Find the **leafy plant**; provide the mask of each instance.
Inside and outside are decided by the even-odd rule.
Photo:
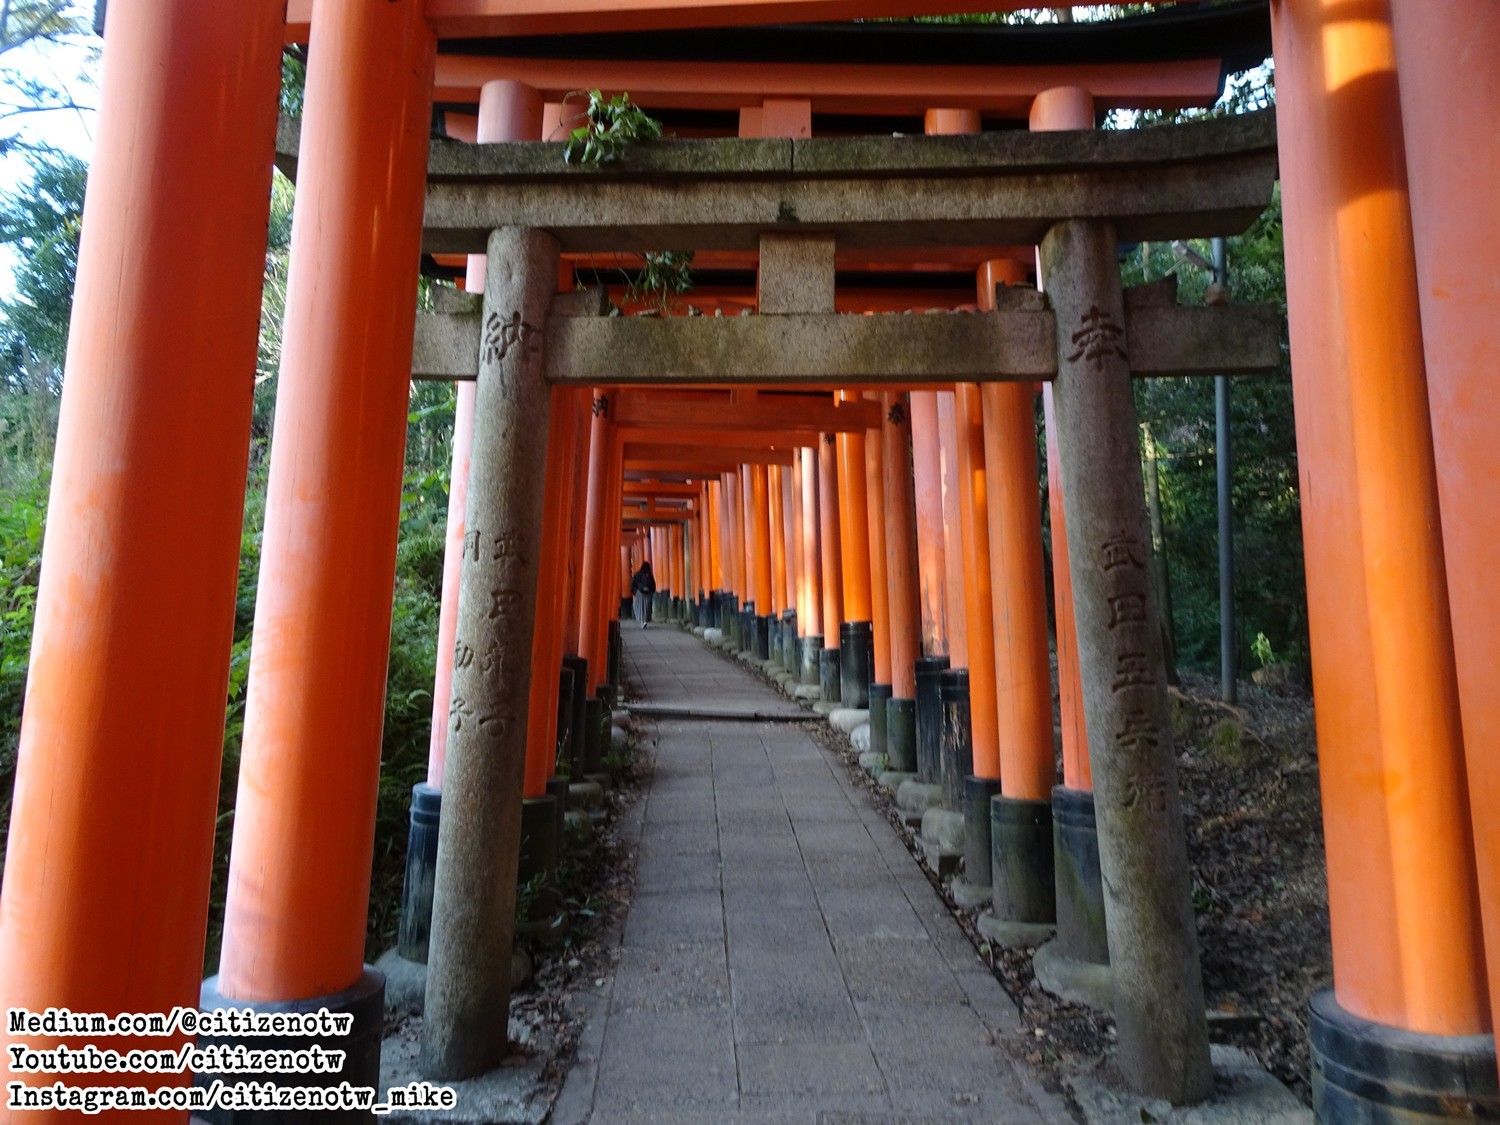
[[[572,129],[565,144],[564,159],[570,163],[607,163],[616,160],[634,143],[661,138],[662,124],[648,115],[623,92],[611,98],[605,98],[599,89],[586,92],[587,108],[573,119],[581,119],[582,123]]]
[[[691,267],[694,255],[692,251],[666,251],[659,253],[645,253],[643,267],[627,287],[626,298],[632,301],[653,302],[663,310],[669,307],[673,298],[689,292],[693,286]]]

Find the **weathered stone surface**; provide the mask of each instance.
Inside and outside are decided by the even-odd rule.
[[[809,233],[765,234],[761,240],[758,273],[758,312],[762,315],[795,314],[833,314],[835,307],[835,240],[828,235]]]
[[[976,927],[982,936],[999,948],[1036,948],[1051,940],[1055,934],[1057,928],[1051,924],[1016,922],[999,919],[993,913],[985,912],[976,919]]]
[[[704,628],[703,634],[703,638],[707,643],[716,644],[722,641],[724,635],[721,629],[712,627]]]
[[[871,725],[868,721],[855,727],[850,733],[851,745],[857,753],[863,755],[871,750]],[[880,757],[885,758],[885,754],[881,753]]]
[[[485,302],[487,341],[479,376],[466,522],[469,548],[460,587],[443,818],[440,825],[422,1052],[422,1072],[432,1079],[465,1079],[499,1065],[506,1053],[516,881],[494,873],[517,870],[536,588],[542,551],[541,528],[550,394],[542,378],[542,327],[556,280],[557,242],[544,232],[507,227],[489,237]]]
[[[799,700],[814,701],[821,701],[821,687],[816,684],[798,684],[793,692],[793,697]]]
[[[1078,1003],[1107,1012],[1112,1008],[1113,988],[1110,966],[1069,958],[1057,951],[1057,943],[1053,941],[1038,947],[1033,957],[1033,966],[1036,978],[1043,988],[1054,995],[1074,1003]]]
[[[829,714],[829,722],[832,727],[846,734],[850,734],[860,726],[868,725],[869,719],[869,711],[864,709],[846,708],[841,708]]]
[[[902,782],[897,790],[897,803],[899,808],[912,812],[925,813],[928,809],[942,805],[942,791],[940,786],[915,780],[915,774],[910,779]]]
[[[1119,1092],[1096,1067],[1068,1077],[1065,1081],[1088,1125],[1130,1125],[1149,1120],[1168,1125],[1312,1125],[1313,1112],[1273,1076],[1266,1072],[1246,1051],[1225,1045],[1212,1045],[1211,1058],[1216,1081],[1214,1095],[1200,1106],[1174,1107],[1163,1099],[1148,1099]]]
[[[568,251],[625,251],[684,245],[702,249],[754,249],[764,232],[812,227],[838,237],[841,246],[1033,244],[1060,218],[1113,218],[1123,240],[1210,236],[1244,229],[1268,203],[1276,171],[1272,114],[1242,115],[1173,129],[1063,133],[1003,132],[960,137],[828,138],[794,141],[735,140],[677,141],[635,146],[627,158],[607,165],[565,165],[553,145],[538,144],[468,145],[441,143],[433,146],[424,249],[430,252],[475,252],[488,230],[504,222],[522,222],[553,231]]]
[[[887,763],[885,754],[867,752],[859,753],[858,759],[860,767],[873,777],[877,777],[884,772]]]
[[[922,841],[944,852],[952,853],[956,856],[962,853],[965,831],[964,816],[960,813],[938,807],[931,807],[924,811],[922,823]]]
[[[916,773],[888,770],[881,773],[877,778],[877,783],[884,789],[894,794],[899,792],[901,786],[907,782],[916,780]]]
[[[1097,733],[1090,750],[1122,1075],[1138,1092],[1180,1103],[1200,1101],[1212,1092],[1203,992],[1167,694],[1164,659],[1150,566],[1150,544],[1118,266],[1116,230],[1107,222],[1067,221],[1051,228],[1041,246],[1041,267],[1058,322],[1059,373],[1054,391],[1080,664],[1088,729]]]
[[[960,876],[955,876],[950,885],[950,891],[956,904],[963,909],[968,909],[989,904],[992,899],[992,888],[990,884],[975,884]]]

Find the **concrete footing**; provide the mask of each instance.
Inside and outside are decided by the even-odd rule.
[[[830,713],[829,718],[830,725],[845,734],[851,734],[857,727],[868,724],[870,714],[867,710],[852,708],[848,706],[846,701],[841,701],[840,708]]]
[[[1009,921],[1000,919],[991,912],[979,916],[976,921],[976,928],[992,945],[1008,949],[1037,948],[1054,938],[1056,930],[1055,925]]]
[[[957,906],[962,909],[972,909],[976,907],[988,907],[991,901],[992,889],[988,883],[981,884],[973,883],[964,875],[956,875],[951,883],[949,890]]]
[[[1192,1106],[1174,1107],[1164,1099],[1143,1097],[1120,1091],[1111,1060],[1064,1080],[1086,1125],[1135,1125],[1146,1120],[1167,1125],[1311,1125],[1315,1117],[1300,1099],[1264,1069],[1247,1052],[1230,1046],[1214,1045],[1209,1049],[1214,1076],[1214,1092],[1208,1100]]]
[[[1494,1035],[1446,1036],[1417,1033],[1362,1019],[1341,1007],[1331,990],[1315,994],[1310,1001],[1309,1033],[1312,1067],[1313,1110],[1317,1121],[1326,1125],[1414,1125],[1442,1120],[1490,1120],[1500,1118],[1500,1078],[1497,1073]]]
[[[1037,981],[1048,992],[1065,1000],[1105,1011],[1111,1010],[1113,999],[1111,970],[1108,965],[1069,957],[1060,948],[1060,939],[1055,939],[1037,948],[1033,958],[1033,967]]]
[[[210,1087],[217,1080],[229,1086],[269,1084],[280,1087],[338,1087],[342,1082],[357,1087],[376,1087],[380,1076],[380,1047],[385,1015],[385,976],[372,966],[365,965],[361,976],[351,987],[333,995],[290,1001],[251,1001],[225,997],[218,992],[218,976],[203,981],[199,1007],[205,1012],[249,1009],[257,1013],[287,1013],[312,1014],[326,1008],[331,1014],[352,1016],[352,1024],[348,1035],[228,1037],[199,1036],[199,1047],[238,1045],[254,1049],[308,1049],[316,1045],[328,1051],[344,1053],[343,1067],[331,1073],[291,1072],[287,1073],[223,1074],[201,1073],[194,1076],[195,1085]],[[202,1120],[220,1125],[245,1125],[266,1120],[265,1110],[213,1109],[199,1112]],[[352,1111],[320,1113],[320,1122],[364,1122],[369,1114]]]
[[[877,776],[877,784],[895,797],[898,794],[901,786],[908,782],[916,781],[915,773],[888,769]]]

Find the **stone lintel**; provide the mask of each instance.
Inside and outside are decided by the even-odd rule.
[[[827,386],[1007,381],[1048,381],[1054,377],[1053,314],[1046,309],[970,314],[797,315],[737,317],[612,318],[558,315],[556,304],[549,324],[548,379],[558,385],[778,383]],[[1280,313],[1271,305],[1176,306],[1149,303],[1126,308],[1127,348],[1136,377],[1273,374],[1282,364]],[[414,379],[472,380],[478,366],[480,318],[469,314],[423,314],[417,318],[413,368]],[[711,417],[715,406],[694,407],[695,417]],[[832,430],[858,426],[867,420],[862,416]],[[756,408],[724,406],[729,414]],[[741,429],[754,420],[747,417],[736,423]],[[671,423],[664,414],[655,424]]]

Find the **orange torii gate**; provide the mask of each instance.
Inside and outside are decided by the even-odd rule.
[[[1407,1094],[1434,1105],[1450,1095],[1493,1104],[1492,977],[1500,963],[1494,827],[1480,815],[1497,783],[1485,748],[1495,714],[1485,552],[1494,535],[1493,395],[1484,380],[1498,320],[1482,262],[1500,234],[1484,195],[1497,159],[1495,83],[1472,83],[1462,53],[1500,46],[1495,7],[1479,2],[1275,0],[1275,29],[1312,624],[1337,989],[1314,1003],[1320,1110],[1383,1103],[1397,1080],[1343,1086],[1338,1065],[1374,1052],[1431,1083]],[[145,0],[111,6],[98,156],[91,184],[54,485],[49,529],[0,923],[0,991],[7,1006],[153,1011],[196,1002],[201,950],[247,418],[241,383],[251,370],[278,45],[290,29],[269,0],[221,6]],[[254,657],[255,723],[235,852],[240,879],[220,986],[237,1002],[338,1002],[367,1015],[380,984],[360,964],[383,616],[387,605],[408,319],[436,36],[548,30],[574,18],[604,29],[780,18],[788,9],[769,0],[708,0],[688,8],[578,1],[545,10],[481,0],[402,0],[382,6],[293,4],[292,19],[311,20],[312,58],[261,613],[289,628]],[[543,544],[563,542],[538,511],[496,532],[485,563],[501,594],[534,587]],[[623,451],[603,429],[586,473],[537,460],[528,483],[589,495],[618,521]],[[1101,589],[1079,556],[1100,537],[1070,518],[1080,618],[1097,610]],[[798,15],[909,13],[920,5],[825,1],[796,6]],[[524,325],[545,321],[556,273],[513,296]],[[496,599],[509,639],[530,638],[531,596]],[[1103,252],[1072,227],[1051,237],[1050,264]],[[534,231],[496,247],[555,260],[560,247]],[[180,263],[165,291],[134,264],[168,252]],[[827,385],[868,387],[864,369],[793,373]],[[1099,500],[1064,471],[1069,517]],[[564,597],[582,635],[599,631],[582,595]],[[534,393],[524,423],[539,443],[537,413],[568,414]],[[449,248],[478,254],[490,226],[467,228]],[[1059,452],[1068,450],[1076,403],[1058,402]],[[1114,716],[1090,699],[1084,684],[1090,731]],[[357,1051],[345,1078],[367,1076],[371,1055]],[[872,373],[896,386],[915,377],[908,368]],[[585,571],[590,557],[577,534],[567,546]],[[1008,245],[1042,240],[1035,228],[1000,239]],[[519,422],[506,406],[475,423]],[[164,547],[160,527],[194,529]],[[482,1064],[494,1036],[467,1045]],[[326,489],[314,513],[308,480]],[[1080,293],[1056,291],[1058,313]],[[486,504],[475,479],[469,508]],[[574,413],[574,454],[585,445]]]

